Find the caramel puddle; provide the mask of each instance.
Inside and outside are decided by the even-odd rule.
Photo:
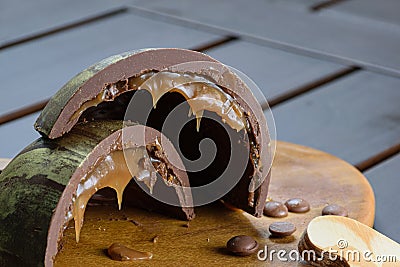
[[[149,252],[143,252],[132,249],[118,243],[114,243],[108,248],[107,252],[111,259],[119,261],[127,261],[142,260],[151,259],[153,256],[153,254]]]

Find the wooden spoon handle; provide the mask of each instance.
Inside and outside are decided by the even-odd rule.
[[[305,260],[315,266],[400,266],[400,245],[396,242],[371,228],[355,220],[346,217],[334,216],[320,216],[311,221],[303,234],[299,243],[299,251]]]

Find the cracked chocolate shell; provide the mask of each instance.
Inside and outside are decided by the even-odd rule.
[[[51,266],[58,251],[64,230],[70,221],[74,219],[77,242],[82,227],[85,209],[89,200],[98,190],[108,187],[114,189],[120,206],[125,187],[129,188],[129,192],[125,192],[124,201],[141,208],[158,211],[189,220],[194,217],[192,198],[190,190],[186,190],[189,186],[189,181],[179,157],[171,143],[165,139],[161,148],[159,140],[164,138],[159,131],[140,125],[123,126],[122,121],[102,121],[76,125],[69,133],[60,138],[52,140],[44,137],[37,140],[23,150],[0,174],[0,198],[2,205],[0,209],[0,266],[42,266]],[[161,202],[150,196],[156,190],[161,190],[179,202],[180,206],[172,206]],[[146,194],[140,184],[149,189]],[[174,161],[173,165],[169,163],[170,159]],[[131,180],[133,174],[135,181]]]
[[[71,130],[76,123],[107,119],[124,120],[129,119],[159,130],[171,140],[184,162],[192,187],[201,187],[218,180],[229,164],[229,159],[235,154],[244,153],[242,147],[247,146],[248,151],[238,181],[221,199],[257,217],[261,216],[267,195],[272,157],[270,139],[263,110],[246,84],[228,68],[214,59],[204,54],[184,49],[161,48],[159,49],[144,49],[113,56],[103,60],[80,73],[67,83],[49,102],[36,122],[35,127],[41,134],[51,139],[60,137]],[[185,114],[195,117],[192,127],[172,127],[183,131],[166,133],[163,129],[164,122],[168,119],[168,114],[181,105],[187,106],[183,108]],[[187,165],[188,160],[197,160],[203,152],[199,149],[201,140],[208,138],[212,140],[217,148],[215,159],[207,168],[200,170]],[[147,114],[147,117],[129,117],[126,112],[131,109],[130,114]],[[202,197],[193,192],[195,200]],[[132,104],[132,98],[140,100]],[[232,138],[228,143],[227,136]],[[221,126],[230,126],[221,129]]]

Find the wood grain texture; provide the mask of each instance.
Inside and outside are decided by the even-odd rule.
[[[400,97],[400,79],[395,78],[364,71],[359,71],[315,90],[276,106],[272,109],[275,119],[278,139],[309,146],[326,151],[354,164],[358,163],[398,143],[400,134],[400,117],[398,101]]]
[[[150,19],[136,16],[132,14],[121,15],[91,24],[84,27],[57,34],[8,49],[0,54],[0,78],[2,82],[1,88],[7,91],[7,97],[0,98],[0,114],[7,113],[29,104],[43,100],[54,94],[65,83],[77,73],[94,63],[108,56],[136,49],[150,47],[181,47],[188,48],[198,46],[218,38],[220,36],[175,25],[168,24]]]
[[[389,238],[369,227],[355,220],[349,218],[337,216],[322,216],[311,220],[299,243],[299,251],[303,252],[312,251],[316,252],[317,257],[309,256],[304,257],[306,260],[316,266],[339,266],[362,267],[388,267],[397,266],[400,259],[400,245]]]
[[[261,40],[270,45],[279,46],[283,48],[350,65],[357,65],[378,71],[400,76],[400,54],[398,50],[400,43],[400,27],[389,29],[373,23],[361,23],[350,20],[345,20],[320,13],[312,13],[307,10],[286,4],[282,4],[283,1],[265,1],[261,0],[249,2],[237,0],[214,1],[210,0],[204,1],[200,4],[194,0],[184,1],[180,0],[166,1],[159,0],[151,1],[140,0],[131,4],[139,10],[145,8],[155,12],[145,14],[149,16],[160,17],[156,12],[161,13],[161,16],[167,16],[182,23],[186,21],[195,21],[199,24],[211,26],[242,37],[249,40],[254,39]]]
[[[125,263],[112,261],[103,252],[112,242],[120,242],[134,249],[153,252],[154,256],[152,260],[140,262],[141,266],[161,265],[166,266],[239,266],[265,266],[267,262],[257,260],[256,254],[249,257],[236,257],[228,254],[224,248],[227,242],[233,235],[246,234],[255,237],[260,245],[260,249],[267,245],[269,249],[283,249],[287,251],[296,249],[300,236],[310,220],[320,215],[323,207],[329,203],[336,203],[349,209],[349,216],[369,225],[373,225],[374,209],[374,198],[372,190],[366,179],[351,165],[326,153],[305,147],[279,141],[273,168],[270,191],[270,197],[281,202],[292,197],[303,197],[311,203],[311,211],[304,214],[289,214],[288,218],[276,219],[265,217],[259,219],[224,207],[220,202],[214,205],[197,208],[197,217],[189,224],[152,213],[126,207],[119,211],[113,206],[92,206],[87,209],[80,243],[76,244],[73,226],[68,227],[65,233],[63,250],[56,259],[56,266],[121,266]],[[298,229],[293,236],[283,239],[269,238],[268,227],[271,222],[283,220],[293,222]],[[273,262],[269,262],[270,266],[308,266],[301,263],[284,263],[275,258]],[[152,241],[155,236],[158,236],[156,244]]]
[[[400,242],[400,234],[398,224],[400,220],[400,207],[395,204],[400,202],[400,197],[398,193],[398,189],[400,186],[400,174],[399,170],[400,162],[400,154],[398,154],[391,158],[369,170],[365,174],[374,190],[376,197],[376,218],[374,228],[398,242]]]
[[[98,14],[115,8],[121,5],[122,2],[102,0],[94,0],[84,1],[74,0],[70,1],[66,0],[40,0],[36,1],[16,0],[7,0],[0,3],[0,25],[4,25],[0,29],[0,46],[12,41],[48,31],[57,27],[90,17],[94,16]]]
[[[313,58],[295,54],[272,48],[243,41],[236,41],[207,51],[207,54],[228,65],[238,69],[250,77],[259,87],[266,98],[270,100],[296,89],[312,81],[337,71],[342,70],[344,66]]]

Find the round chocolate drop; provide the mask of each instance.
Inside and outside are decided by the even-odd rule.
[[[287,200],[285,203],[285,205],[288,209],[288,211],[296,213],[301,213],[308,212],[310,209],[310,204],[305,200],[301,198],[294,198]]]
[[[232,238],[227,242],[227,249],[232,253],[239,256],[247,256],[252,254],[256,252],[259,246],[256,240],[253,238],[249,236],[244,235],[240,235]]]
[[[263,213],[265,216],[278,218],[286,217],[288,214],[288,210],[286,206],[283,203],[275,201],[267,201],[265,205],[263,211]]]
[[[341,206],[334,204],[333,204],[326,206],[322,211],[322,215],[334,215],[339,216],[348,217],[348,213],[347,209]]]
[[[296,230],[296,229],[295,225],[289,222],[274,222],[269,226],[269,230],[272,236],[277,237],[283,237],[292,235]]]

